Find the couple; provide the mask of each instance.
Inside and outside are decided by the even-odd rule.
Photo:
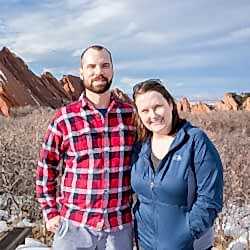
[[[111,54],[105,47],[94,45],[84,50],[81,56],[80,77],[85,88],[85,92],[80,99],[58,110],[55,114],[46,132],[39,158],[36,181],[36,194],[42,208],[48,230],[55,233],[53,249],[58,250],[132,250],[132,219],[131,212],[132,196],[131,185],[138,198],[133,208],[135,238],[139,249],[175,250],[208,249],[212,246],[212,227],[217,214],[222,209],[223,175],[222,165],[217,151],[204,132],[179,117],[174,100],[159,80],[148,80],[135,85],[133,92],[133,99],[135,106],[135,113],[132,105],[119,99],[109,91],[113,76],[113,67]],[[57,191],[57,181],[61,185]]]

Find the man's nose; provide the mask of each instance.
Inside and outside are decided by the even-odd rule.
[[[102,73],[102,67],[98,66],[96,66],[95,69],[95,74],[98,75]]]

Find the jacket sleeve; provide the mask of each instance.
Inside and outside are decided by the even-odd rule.
[[[61,150],[62,138],[62,134],[56,121],[56,114],[47,129],[39,156],[38,164],[36,174],[36,195],[39,203],[40,203],[46,222],[50,219],[59,214],[57,207],[56,196],[56,188],[57,184],[56,180],[58,176],[59,172],[59,164],[62,154]]]
[[[209,139],[205,133],[200,130],[194,135],[194,149],[193,160],[195,171],[195,176],[197,184],[197,198],[193,205],[191,210],[189,214],[189,222],[192,234],[193,234],[194,238],[198,238],[210,228],[213,224],[216,218],[218,213],[222,210],[223,204],[223,168],[219,154],[212,142]]]

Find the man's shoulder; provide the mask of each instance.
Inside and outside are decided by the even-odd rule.
[[[80,109],[82,105],[82,101],[81,100],[77,100],[77,101],[72,102],[56,110],[58,111],[55,112],[54,119],[54,120],[58,120],[59,118],[59,120],[63,119],[63,117],[73,114],[76,114],[80,112]]]
[[[82,106],[82,100],[79,100],[72,102],[61,108],[62,112],[65,113],[76,113],[80,112],[80,110]]]
[[[129,102],[125,100],[122,100],[116,97],[113,97],[114,101],[115,101],[117,106],[122,109],[125,109],[129,111],[133,111],[134,107],[133,103]]]
[[[134,105],[131,103],[124,101],[122,101],[122,104],[123,108],[129,109],[133,110],[134,109]]]

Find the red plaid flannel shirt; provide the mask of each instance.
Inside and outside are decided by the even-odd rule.
[[[36,185],[36,192],[38,200],[41,205],[46,220],[50,219],[59,214],[65,218],[72,221],[80,226],[86,225],[96,230],[113,231],[122,229],[124,225],[130,224],[132,219],[130,209],[131,199],[130,173],[132,148],[135,138],[135,129],[132,120],[133,107],[129,104],[120,101],[111,96],[111,101],[106,114],[104,118],[88,99],[84,97],[80,100],[60,109],[55,115],[47,130],[40,154],[37,170]],[[59,194],[57,197],[56,180],[60,174],[60,187]]]

